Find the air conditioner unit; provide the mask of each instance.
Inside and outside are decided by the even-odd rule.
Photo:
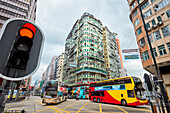
[[[156,28],[156,25],[153,25],[152,28]]]
[[[140,41],[140,45],[141,47],[145,46],[145,44]]]
[[[152,28],[147,28],[148,31],[152,30],[150,29]]]
[[[161,21],[157,23],[157,25],[161,25],[162,23],[162,21]]]

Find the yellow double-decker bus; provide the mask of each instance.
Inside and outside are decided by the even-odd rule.
[[[89,89],[89,100],[96,102],[102,102],[115,104],[119,104],[132,106],[136,106],[141,105],[148,104],[148,99],[147,101],[144,95],[144,92],[145,90],[142,85],[142,81],[138,78],[136,77],[132,77],[128,76],[126,77],[125,77],[113,79],[102,81],[97,82],[95,83],[91,83]]]

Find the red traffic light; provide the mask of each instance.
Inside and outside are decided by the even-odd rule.
[[[19,32],[21,36],[25,36],[31,38],[33,38],[34,34],[35,34],[36,30],[35,26],[30,23],[25,23],[27,24],[24,24],[20,30],[20,32]]]

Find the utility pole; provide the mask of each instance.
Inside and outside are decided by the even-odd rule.
[[[153,54],[152,46],[150,41],[146,26],[142,11],[140,5],[139,0],[137,0],[138,6],[141,16],[141,17],[143,24],[146,35],[147,41],[148,39],[148,43],[150,50],[151,56],[154,63],[155,68],[158,79],[159,84],[161,91],[164,101],[166,107],[167,113],[170,113],[170,107],[167,94],[165,88],[164,83],[163,85],[163,81],[160,75],[157,64],[155,57]]]

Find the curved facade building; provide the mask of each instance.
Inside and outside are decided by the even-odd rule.
[[[68,36],[66,40],[65,49],[65,59],[64,63],[63,80],[66,83],[70,84],[87,83],[93,81],[99,81],[112,78],[119,77],[119,75],[118,68],[120,64],[118,59],[117,44],[115,40],[115,38],[117,34],[115,33],[111,33],[106,26],[103,28],[101,21],[97,19],[92,15],[88,13],[84,13],[79,20],[77,20]],[[113,53],[108,53],[111,52]]]
[[[159,68],[160,73],[166,85],[167,90],[170,95],[170,92],[170,44],[170,0],[139,0],[142,11],[145,21],[147,29],[152,46],[154,55]],[[156,73],[154,65],[152,60],[150,51],[145,32],[140,14],[137,2],[137,0],[128,0],[129,5],[131,14],[130,13],[130,18],[133,24],[137,41],[139,47],[140,53],[142,60],[142,64],[144,68],[145,69],[155,75],[156,75]]]

